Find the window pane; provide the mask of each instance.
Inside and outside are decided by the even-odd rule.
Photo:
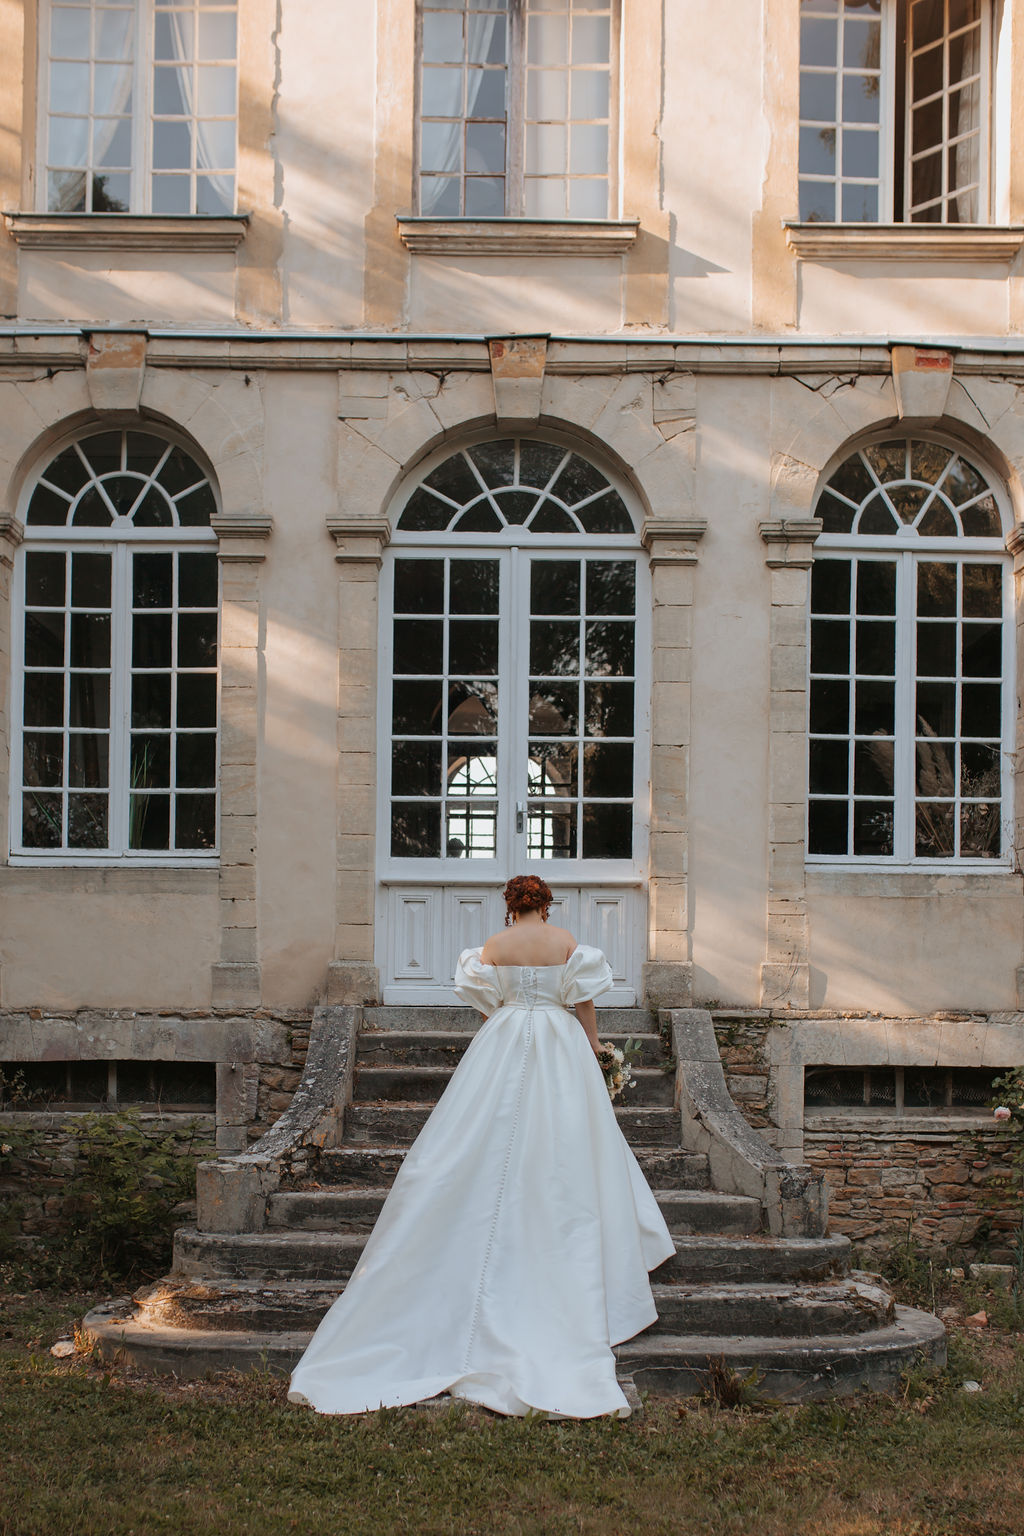
[[[201,850],[212,849],[216,843],[216,798],[214,794],[180,794],[175,796],[175,847],[182,850]]]
[[[625,805],[598,805],[590,804],[583,807],[583,820],[582,857],[589,859],[629,859],[632,855],[632,807]]]
[[[392,805],[391,839],[391,853],[393,857],[427,858],[440,856],[440,806],[435,804],[414,804],[397,802]]]
[[[441,749],[439,744],[419,742],[395,741],[392,750],[392,793],[397,796],[439,795],[441,787]]]
[[[528,723],[530,731],[538,735],[551,736],[575,735],[578,728],[578,685],[574,683],[565,684],[531,681],[530,689]],[[632,716],[630,708],[629,725],[622,732],[604,732],[593,727],[588,723],[585,730],[591,735],[614,734],[629,734],[632,727]]]
[[[107,795],[87,794],[68,794],[68,845],[73,848],[91,848],[100,849],[108,846],[108,799]]]

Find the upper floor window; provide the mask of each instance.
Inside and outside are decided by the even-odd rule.
[[[13,857],[60,857],[61,862],[107,862],[113,857],[164,862],[212,852],[216,844],[218,559],[210,518],[216,504],[207,474],[184,448],[149,432],[118,430],[90,434],[64,447],[37,477],[25,508],[25,540],[18,552],[14,640],[11,849]]]
[[[815,509],[824,522],[811,573],[808,858],[857,857],[892,863],[997,860],[1010,848],[1011,762],[1014,700],[1010,573],[998,503],[989,477],[954,448],[938,441],[900,438],[868,444],[845,460],[828,481]]]
[[[801,0],[800,123],[800,217],[801,221],[844,222],[983,223],[990,217],[989,150],[991,7],[987,0]]]
[[[418,135],[419,206],[421,214],[440,217],[608,218],[616,202],[613,174],[615,128],[617,0],[420,0]]]
[[[40,141],[43,147],[40,196],[47,211],[218,215],[235,211],[237,87],[237,0],[43,0],[41,34]]]

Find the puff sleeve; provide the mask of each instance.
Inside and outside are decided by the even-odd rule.
[[[585,945],[578,945],[566,964],[562,974],[562,1003],[568,1008],[579,1002],[595,999],[610,989],[613,984],[613,973],[604,955],[599,949]]]
[[[502,1002],[495,968],[481,962],[482,947],[464,950],[459,957],[455,971],[454,990],[461,1001],[489,1017]]]

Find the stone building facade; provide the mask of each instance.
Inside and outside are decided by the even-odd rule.
[[[293,1037],[317,1002],[447,1003],[456,953],[499,921],[499,887],[514,867],[544,873],[570,926],[612,956],[618,1005],[708,1004],[762,1018],[762,1118],[787,1153],[976,1122],[992,1073],[1024,1062],[1024,802],[1019,757],[1024,495],[1024,95],[1024,0],[673,0],[344,0],[340,3],[29,0],[0,14],[0,801],[0,1059],[61,1102],[91,1101],[87,1067],[106,1062],[108,1099],[148,1062],[150,1099],[215,1111],[221,1149],[237,1148],[293,1081]]]

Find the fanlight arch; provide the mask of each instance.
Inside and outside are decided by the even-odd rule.
[[[829,477],[817,499],[815,512],[823,521],[823,535],[858,535],[873,538],[1001,538],[1004,530],[1000,508],[991,477],[957,448],[936,440],[917,437],[894,437],[865,444],[848,455]]]
[[[82,433],[57,452],[33,478],[25,511],[26,528],[104,529],[114,534],[140,528],[208,528],[218,505],[209,476],[189,451],[164,435],[131,427]]]
[[[398,535],[501,534],[635,536],[634,522],[621,495],[607,475],[588,458],[569,447],[550,440],[513,437],[471,444],[449,455],[419,480],[398,516]]]

